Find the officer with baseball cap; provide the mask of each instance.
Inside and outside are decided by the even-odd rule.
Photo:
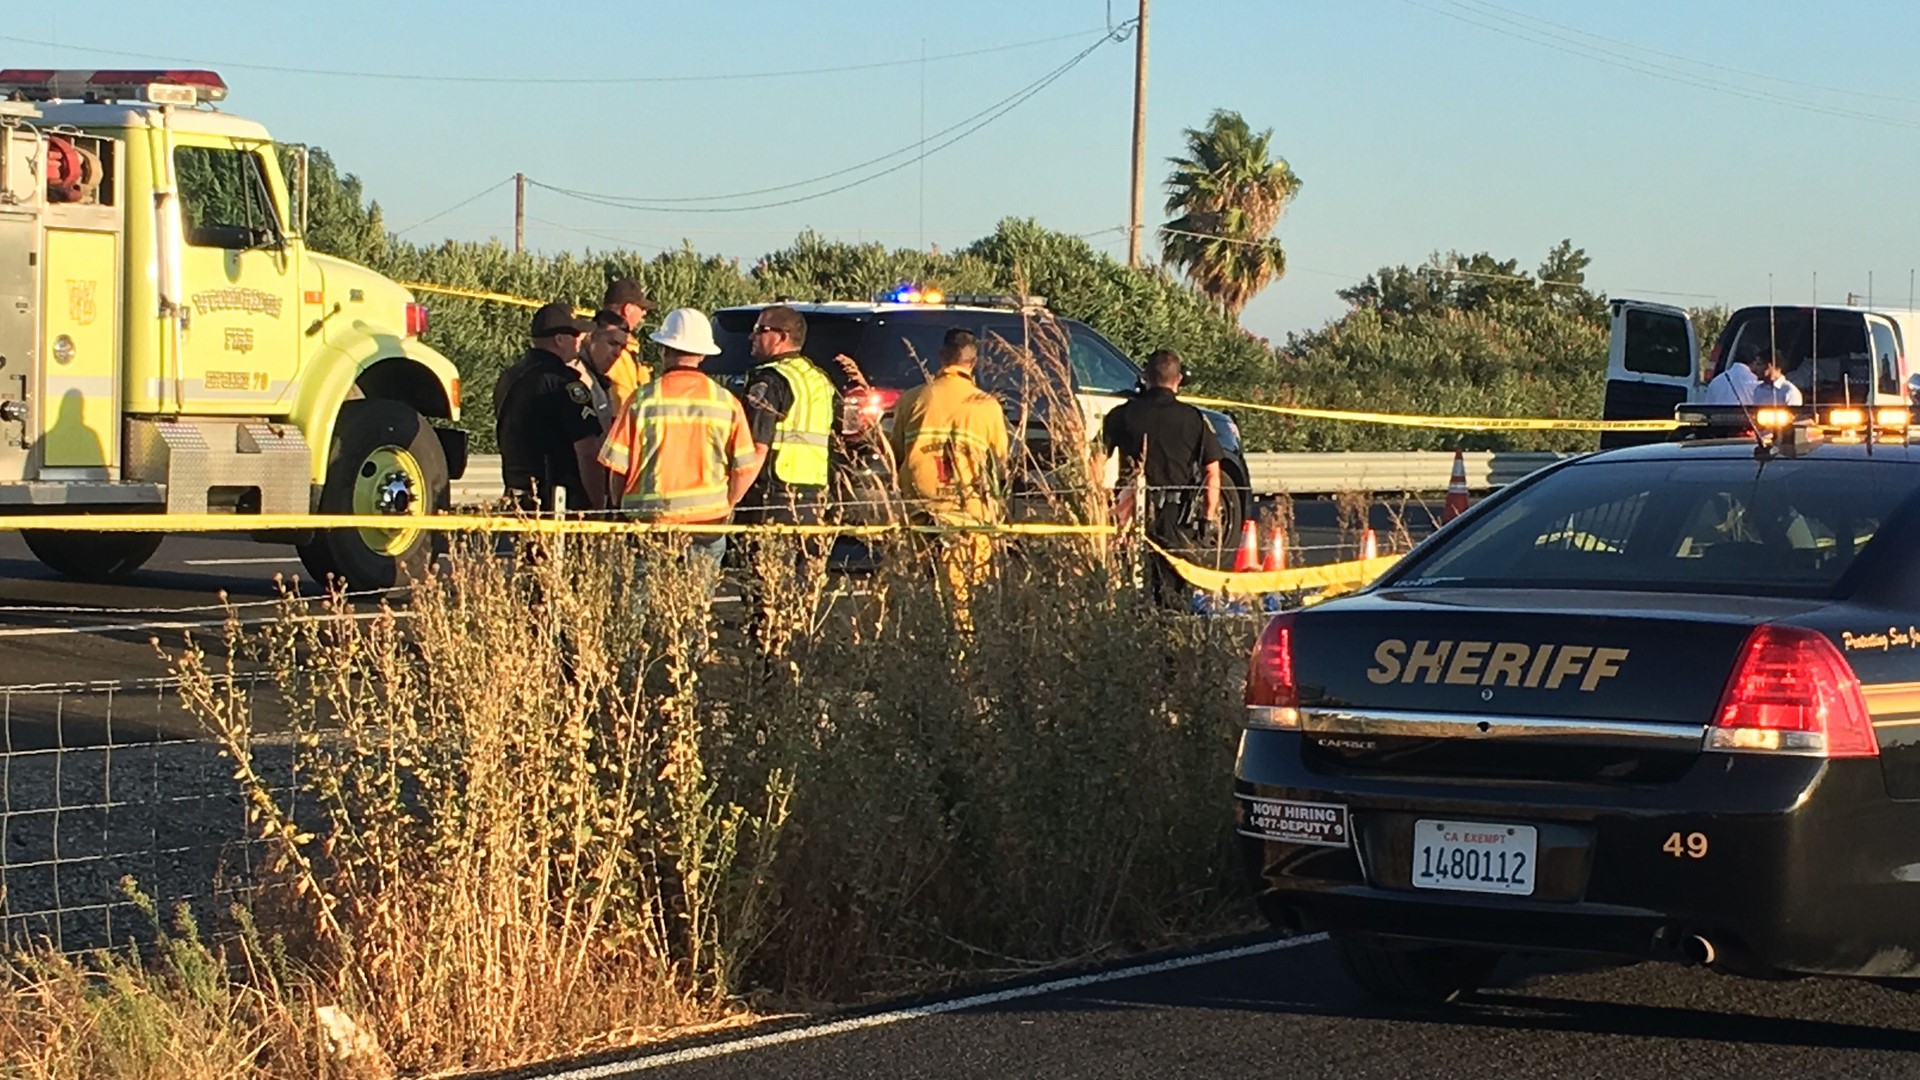
[[[552,511],[557,491],[565,490],[568,509],[598,509],[605,499],[605,473],[596,465],[602,432],[590,391],[568,364],[579,355],[585,335],[593,330],[591,321],[576,316],[570,304],[550,302],[535,313],[530,331],[531,347],[501,375],[495,386],[493,399],[505,494],[522,510]]]
[[[652,372],[640,356],[640,330],[644,319],[656,306],[640,283],[632,278],[620,278],[611,282],[606,289],[602,304],[603,311],[617,314],[623,319],[629,336],[626,346],[607,371],[612,406],[616,411],[623,406],[637,388],[650,380]]]

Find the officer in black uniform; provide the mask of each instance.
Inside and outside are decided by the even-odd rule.
[[[579,510],[596,508],[583,478],[587,469],[596,469],[602,434],[590,391],[569,364],[580,352],[584,335],[592,330],[593,323],[575,316],[571,305],[553,302],[537,310],[531,328],[532,347],[500,376],[494,391],[497,442],[501,451],[503,480],[507,496],[522,510],[552,511],[557,490],[565,490],[568,509]]]
[[[1171,553],[1193,550],[1207,532],[1217,527],[1223,453],[1205,416],[1195,407],[1176,400],[1184,374],[1181,358],[1173,349],[1160,349],[1149,358],[1143,377],[1147,388],[1140,395],[1110,411],[1105,418],[1096,473],[1104,471],[1106,457],[1116,450],[1121,454],[1120,487],[1129,487],[1137,475],[1144,475],[1145,505],[1135,510],[1146,514],[1145,531],[1148,538]],[[1191,590],[1163,558],[1149,551],[1147,559],[1148,586],[1159,603],[1184,609]]]

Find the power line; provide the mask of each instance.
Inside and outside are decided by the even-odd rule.
[[[627,248],[637,248],[662,253],[678,249],[663,247],[658,245],[641,243],[605,233],[568,224],[546,220],[538,217],[529,216],[528,220],[537,225],[606,241]]]
[[[633,197],[603,195],[563,188],[530,179],[534,185],[570,198],[623,210],[668,213],[693,213],[702,214],[733,213],[778,208],[814,200],[861,186],[901,170],[976,133],[1033,97],[1072,70],[1103,45],[1121,38],[1117,34],[1103,37],[1066,62],[1009,97],[947,130],[963,129],[936,145],[922,148],[918,155],[853,181],[810,194],[766,203],[728,207],[694,207],[657,205],[669,200],[643,201]],[[857,166],[780,187],[804,186],[847,173]],[[874,164],[919,146],[918,142],[865,163]]]
[[[939,131],[872,158],[806,179],[772,186],[724,194],[668,197],[642,197],[581,191],[540,185],[568,196],[622,208],[672,204],[724,201],[770,194],[809,186],[868,168],[917,149],[924,155],[926,141],[942,138],[985,116],[1032,89],[1035,83],[1028,86]],[[1091,47],[1043,79],[1056,77],[1091,52]],[[1095,44],[1095,48],[1113,38],[1109,37]]]
[[[1618,45],[1628,49],[1678,61],[1688,66],[1708,68],[1756,80],[1846,96],[1852,96],[1906,104],[1920,104],[1920,99],[1791,79],[1721,64],[1687,55],[1669,52],[1623,39],[1610,37],[1484,0],[1467,0],[1475,7],[1507,13],[1521,19],[1557,28],[1582,37]]]
[[[786,70],[658,76],[531,77],[521,76],[473,76],[297,67],[177,57],[153,53],[74,45],[0,34],[0,42],[37,47],[221,69],[259,71],[288,75],[456,84],[586,86],[688,83],[753,80],[860,72],[923,64],[922,57]],[[924,63],[968,58],[1111,33],[1107,28],[1092,28],[1072,33],[924,57]]]
[[[1563,35],[1531,27],[1452,0],[1444,0],[1459,10],[1450,10],[1417,0],[1400,0],[1408,5],[1485,30],[1569,55],[1646,76],[1744,99],[1793,108],[1817,114],[1906,128],[1920,128],[1920,121],[1788,98],[1768,91],[1730,85],[1661,66],[1630,55],[1573,40]],[[1491,18],[1497,22],[1482,21]]]
[[[470,197],[459,202],[419,222],[395,231],[395,235],[398,236],[430,224],[475,202],[496,190],[514,181],[515,177],[509,176]]]

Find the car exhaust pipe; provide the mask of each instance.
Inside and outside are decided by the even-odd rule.
[[[1699,934],[1691,934],[1684,939],[1681,946],[1682,956],[1688,964],[1700,966],[1709,966],[1715,963],[1717,956],[1717,950],[1711,941]]]

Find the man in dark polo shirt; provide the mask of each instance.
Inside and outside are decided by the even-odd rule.
[[[1182,553],[1196,547],[1205,531],[1216,524],[1221,495],[1221,449],[1208,421],[1198,409],[1176,399],[1184,374],[1181,359],[1173,349],[1160,349],[1150,356],[1144,371],[1145,392],[1110,411],[1105,417],[1096,474],[1104,471],[1105,457],[1117,450],[1121,456],[1120,485],[1124,490],[1140,475],[1145,480],[1144,505],[1135,510],[1145,514],[1146,537],[1170,552]],[[1147,559],[1148,586],[1157,600],[1164,605],[1184,609],[1192,591],[1164,559],[1149,551]]]
[[[596,509],[604,484],[587,485],[588,470],[597,470],[601,429],[589,389],[568,364],[578,356],[584,336],[594,328],[590,321],[576,317],[568,303],[551,303],[536,311],[531,329],[532,346],[498,378],[494,393],[496,436],[501,453],[503,481],[507,496],[523,510],[551,511],[555,506],[555,492],[564,489],[569,510]]]

